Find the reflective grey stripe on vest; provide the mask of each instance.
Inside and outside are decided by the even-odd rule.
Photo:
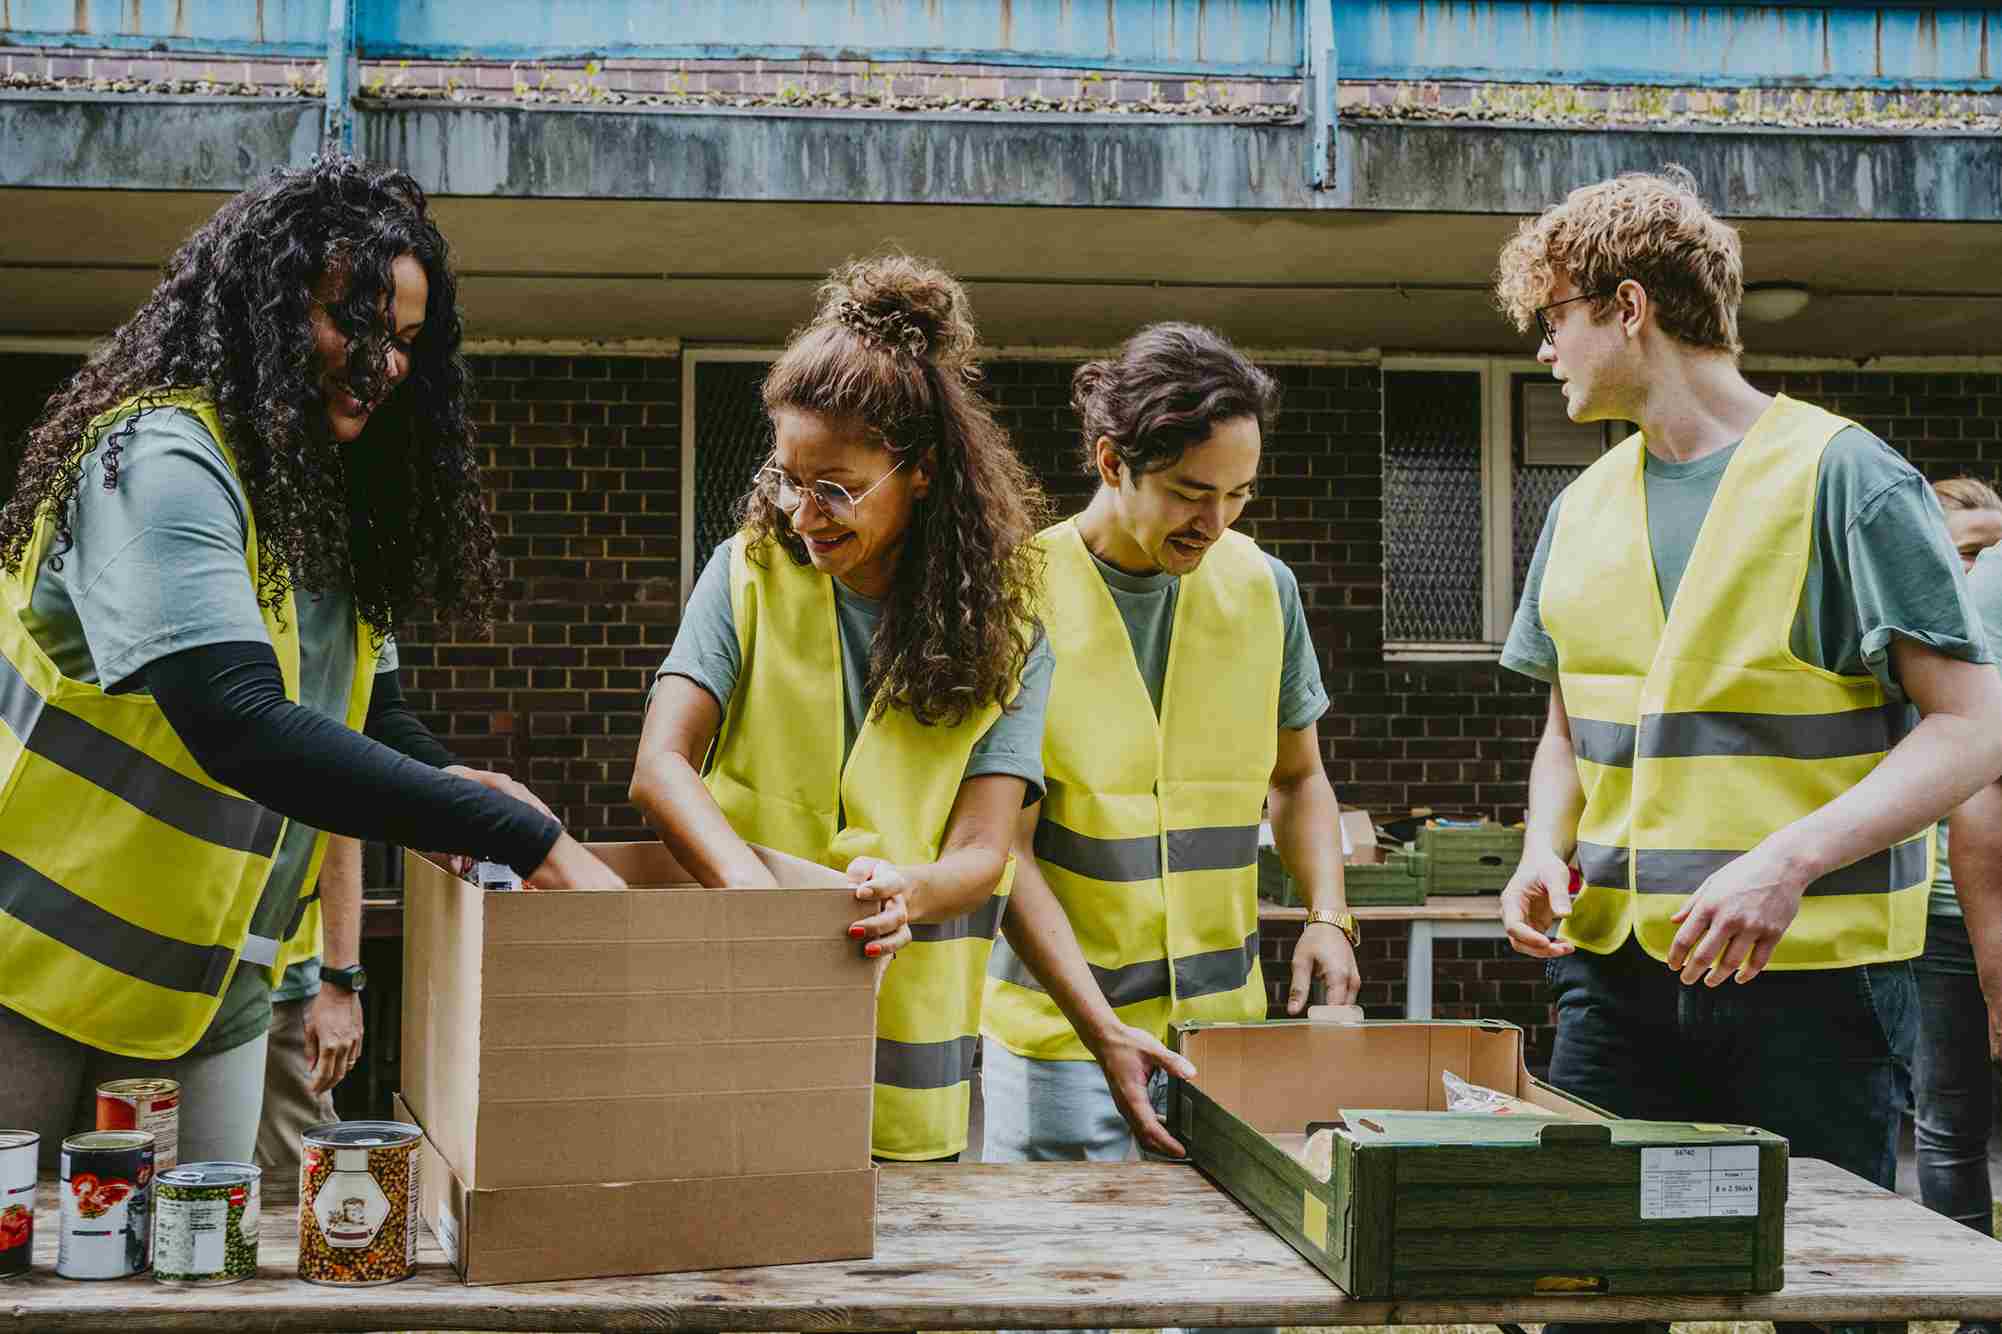
[[[1257,963],[1259,938],[1255,930],[1241,946],[1174,959],[1177,1000],[1184,1000],[1237,990],[1247,983]]]
[[[299,930],[311,905],[320,900],[320,893],[317,886],[311,893],[298,901],[281,935],[282,939],[289,941]]]
[[[1638,753],[1644,758],[1763,756],[1812,760],[1868,755],[1890,750],[1904,734],[1905,706],[1888,704],[1870,708],[1818,714],[1791,715],[1712,711],[1653,714],[1642,720]]]
[[[1629,849],[1625,847],[1602,845],[1581,841],[1576,844],[1575,857],[1585,884],[1596,887],[1626,889],[1630,887]]]
[[[1038,824],[1035,843],[1038,858],[1075,874],[1113,883],[1128,883],[1157,879],[1161,876],[1160,840],[1154,837],[1099,839],[1075,832],[1045,817]],[[1249,869],[1257,864],[1258,826],[1250,825],[1168,830],[1166,837],[1169,872],[1184,872]]]
[[[1075,874],[1103,881],[1118,883],[1157,880],[1161,876],[1160,841],[1154,836],[1117,839],[1097,839],[1071,830],[1045,817],[1039,821],[1035,836],[1035,849],[1038,859]]]
[[[1924,882],[1926,875],[1926,840],[1922,837],[1892,847],[1818,879],[1807,886],[1806,896],[1895,892]],[[1706,878],[1744,853],[1714,850],[1639,850],[1635,855],[1636,877],[1640,892],[1656,894],[1688,894],[1698,889]]]
[[[1256,866],[1258,847],[1258,825],[1171,830],[1167,832],[1168,863],[1170,872],[1185,872],[1244,869]]]
[[[274,965],[284,942],[280,940],[253,935],[246,936],[244,944],[239,956],[242,962],[267,967]]]
[[[878,1084],[916,1090],[949,1088],[971,1079],[978,1038],[963,1036],[936,1043],[905,1043],[879,1037],[876,1041],[875,1080]]]
[[[1107,1002],[1115,1008],[1168,997],[1170,993],[1169,968],[1167,959],[1156,959],[1113,968],[1087,964]],[[1005,937],[997,938],[989,963],[989,976],[1041,993],[1046,990],[1015,953]]]
[[[995,939],[1007,902],[1006,895],[993,895],[983,904],[971,912],[942,923],[914,924],[910,927],[913,941],[928,942],[941,942],[976,937],[989,940]]]
[[[79,896],[10,855],[0,851],[0,911],[103,966],[172,991],[218,996],[229,970],[232,952],[221,945],[203,946],[156,934],[121,918]]]
[[[252,801],[213,789],[181,774],[121,740],[58,707],[48,707],[10,662],[0,655],[0,716],[28,750],[65,768],[156,819],[192,837],[225,848],[267,858],[276,850],[284,818]]]
[[[1573,750],[1575,757],[1605,766],[1630,768],[1634,762],[1636,729],[1630,725],[1573,716],[1568,720]]]

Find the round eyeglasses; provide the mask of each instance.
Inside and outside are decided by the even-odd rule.
[[[780,510],[791,516],[806,498],[810,498],[823,514],[839,522],[851,520],[858,506],[901,469],[905,461],[900,459],[895,466],[859,495],[855,495],[838,483],[824,479],[805,484],[797,483],[776,465],[768,464],[760,468],[756,478],[757,484]]]

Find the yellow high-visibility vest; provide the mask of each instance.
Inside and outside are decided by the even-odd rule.
[[[746,840],[841,869],[864,854],[904,865],[936,861],[973,747],[1000,715],[1001,706],[990,702],[956,727],[922,726],[904,709],[871,710],[844,762],[845,711],[839,630],[832,578],[795,562],[776,542],[752,548],[742,533],[730,543],[730,588],[742,666],[703,780],[736,832]],[[950,921],[912,926],[913,940],[890,961],[878,998],[872,1153],[905,1161],[943,1158],[965,1150],[984,972],[1013,878],[1012,856],[992,896],[976,910]]]
[[[234,969],[243,961],[267,967],[275,983],[290,960],[318,948],[317,872],[327,835],[316,841],[293,922],[276,938],[253,937],[249,930],[287,821],[205,774],[147,693],[107,694],[100,686],[64,677],[22,621],[56,527],[52,510],[41,514],[18,569],[0,574],[0,1003],[43,1026],[95,1048],[137,1058],[168,1059],[183,1055],[207,1029]],[[290,700],[298,701],[300,648],[293,599],[262,611]],[[193,391],[141,395],[145,404],[185,409],[200,418],[235,473],[236,461],[211,402]],[[349,726],[364,723],[373,674],[363,669],[373,650],[368,628],[356,620],[356,676],[349,703]],[[139,407],[134,398],[93,422],[91,440]],[[252,517],[245,559],[255,586],[261,559]]]
[[[1560,678],[1584,800],[1575,854],[1586,884],[1563,928],[1563,937],[1595,953],[1611,953],[1633,932],[1650,955],[1664,960],[1679,928],[1669,919],[1708,876],[1776,831],[1835,799],[1869,774],[1904,734],[1906,713],[1871,676],[1843,677],[1796,658],[1789,642],[1812,549],[1819,468],[1827,444],[1852,422],[1781,395],[1753,427],[1728,463],[1669,613],[1664,617],[1648,535],[1642,438],[1635,434],[1600,459],[1567,488],[1559,510],[1541,593],[1542,618],[1558,652]],[[1812,883],[1768,967],[1810,969],[1902,960],[1921,952],[1935,848],[1931,824],[1889,848]]]
[[[1284,628],[1278,591],[1269,562],[1250,538],[1227,531],[1179,587],[1159,718],[1139,670],[1129,633],[1073,519],[1039,535],[1048,559],[1046,629],[1057,661],[1045,729],[1046,790],[1036,836],[1038,866],[1061,904],[1099,986],[1122,1020],[1164,1039],[1172,1021],[1262,1019],[1268,1008],[1259,955],[1256,861],[1261,814],[1276,759]],[[1036,1059],[1088,1060],[1090,1055],[1050,996],[1003,940],[990,963],[984,1033],[1019,1055]]]

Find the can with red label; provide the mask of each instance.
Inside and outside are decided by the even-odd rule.
[[[0,1281],[29,1273],[32,1250],[36,1183],[40,1137],[36,1132],[21,1130],[0,1130]]]
[[[414,1125],[388,1121],[355,1121],[323,1124],[306,1131],[302,1144],[298,1260],[300,1278],[333,1285],[368,1285],[399,1281],[415,1273],[419,1209],[419,1149],[423,1131]]]
[[[75,1279],[115,1279],[145,1272],[151,1264],[151,1185],[154,1169],[154,1136],[142,1130],[85,1132],[63,1140],[60,1161],[60,1221],[57,1275]]]
[[[96,1126],[101,1130],[140,1130],[152,1133],[155,1141],[155,1170],[162,1172],[177,1165],[179,1085],[174,1079],[148,1077],[113,1080],[98,1086]]]

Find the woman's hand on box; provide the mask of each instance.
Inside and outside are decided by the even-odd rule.
[[[524,889],[548,891],[587,891],[622,890],[627,887],[623,879],[568,834],[561,834],[543,862],[524,880]]]
[[[1185,1148],[1173,1137],[1157,1112],[1150,1097],[1150,1084],[1157,1070],[1185,1080],[1196,1078],[1196,1067],[1187,1058],[1168,1049],[1149,1032],[1124,1024],[1094,1036],[1088,1043],[1101,1069],[1119,1112],[1144,1150],[1165,1157],[1184,1158]]]
[[[862,855],[851,862],[847,871],[857,901],[876,908],[876,912],[853,923],[849,929],[850,936],[862,942],[863,953],[870,958],[888,957],[911,941],[911,899],[917,886],[903,868],[879,858]]]

